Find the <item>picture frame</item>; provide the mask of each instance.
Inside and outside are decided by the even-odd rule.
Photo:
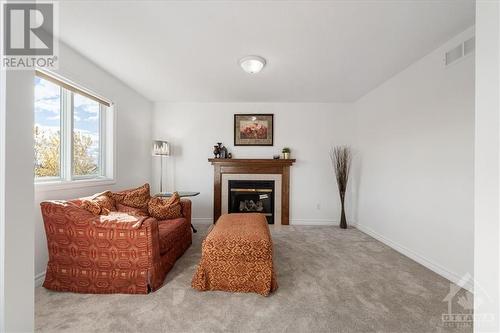
[[[274,146],[274,114],[234,114],[234,146]]]

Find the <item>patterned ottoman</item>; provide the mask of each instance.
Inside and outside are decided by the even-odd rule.
[[[264,215],[256,213],[246,213],[244,214],[227,214],[221,216],[202,244],[202,257],[192,281],[192,287],[200,291],[215,290],[238,292],[254,292],[266,296],[278,288],[273,266],[273,246],[267,221]]]

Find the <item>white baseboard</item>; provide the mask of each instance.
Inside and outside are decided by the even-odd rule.
[[[44,281],[46,272],[41,272],[43,273],[36,274],[35,277],[35,287],[37,287],[42,286],[42,285]]]
[[[458,285],[462,284],[463,276],[455,273],[427,258],[379,234],[370,228],[363,225],[357,224],[355,227],[359,230],[374,238],[397,251],[413,260],[443,277],[454,283]],[[462,287],[467,290],[473,293],[474,289],[474,283],[472,278],[464,283]]]
[[[290,225],[338,225],[339,222],[334,220],[328,219],[290,219],[289,222]]]
[[[290,225],[315,225],[319,226],[323,225],[334,226],[339,226],[340,222],[338,220],[328,219],[290,219]],[[356,222],[352,221],[348,221],[348,226],[351,227],[355,227],[357,226]]]
[[[193,218],[191,219],[193,224],[212,224],[213,222],[213,218]]]

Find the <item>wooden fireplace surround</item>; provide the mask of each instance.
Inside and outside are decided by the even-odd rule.
[[[214,167],[214,208],[213,217],[215,223],[221,214],[222,184],[222,174],[281,174],[281,188],[281,225],[289,225],[289,195],[290,173],[289,168],[295,161],[295,159],[223,159],[217,158],[208,160]]]

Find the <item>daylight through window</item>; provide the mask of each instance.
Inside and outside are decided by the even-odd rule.
[[[107,155],[111,154],[110,136],[108,132],[112,129],[109,123],[113,121],[111,104],[106,101],[68,83],[45,73],[37,71],[34,84],[35,88],[35,118],[34,130],[35,152],[35,182],[60,181],[69,181],[91,179],[112,178],[110,165],[111,159]]]

